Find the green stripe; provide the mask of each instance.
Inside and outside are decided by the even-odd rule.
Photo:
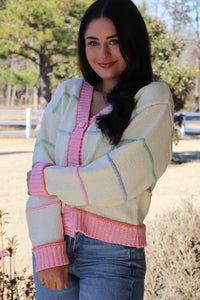
[[[64,92],[64,96],[65,95],[71,99],[71,98],[75,98],[75,99],[77,102],[79,98],[74,94],[71,94]]]
[[[66,92],[64,92],[62,96],[60,98],[57,104],[53,110],[52,111],[53,114],[57,111],[62,101],[64,95],[65,96],[66,96],[71,99],[72,98],[76,98],[74,99],[78,101],[78,97],[74,94],[70,94]]]
[[[150,161],[151,169],[152,176],[154,179],[154,181],[157,181],[157,177],[154,170],[154,162],[153,157],[149,148],[146,143],[145,139],[143,138],[139,139],[125,139],[120,141],[120,144],[130,143],[132,142],[141,141],[143,143],[143,147],[145,150]]]
[[[124,139],[120,141],[120,144],[130,143],[133,142],[140,141],[143,139]]]
[[[135,105],[135,109],[134,109],[132,114],[134,118],[135,117],[137,116],[137,107]]]
[[[57,110],[62,101],[63,95],[62,95],[59,100],[57,104],[53,110],[52,111],[53,115]]]
[[[48,141],[44,139],[40,139],[39,142],[36,143],[35,146],[36,147],[40,146],[41,143],[43,143],[47,145],[48,145],[54,149],[55,149],[55,145]]]
[[[143,139],[143,145],[144,149],[145,149],[150,161],[151,167],[152,177],[153,177],[155,182],[157,181],[157,177],[154,170],[154,162],[153,157],[149,148],[146,143],[145,139],[143,137],[142,141]]]

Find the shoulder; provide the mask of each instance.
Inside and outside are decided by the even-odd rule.
[[[70,99],[74,101],[74,103],[77,103],[81,89],[83,81],[83,79],[81,78],[77,78],[73,79],[69,79],[62,82],[56,89],[51,100],[48,105],[46,111],[52,110],[53,113],[60,111],[61,112],[65,109]]]
[[[55,96],[56,94],[63,95],[65,92],[69,97],[71,94],[77,97],[78,97],[82,86],[83,80],[82,78],[76,78],[72,79],[69,79],[62,82],[57,88],[54,94]]]
[[[135,96],[136,102],[137,100],[137,105],[142,106],[146,106],[154,104],[164,104],[164,103],[168,104],[172,98],[170,89],[168,85],[166,83],[162,82],[153,82],[149,84],[140,89]]]

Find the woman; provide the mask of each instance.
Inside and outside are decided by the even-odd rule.
[[[27,180],[30,196],[27,203],[27,218],[30,236],[33,246],[33,259],[36,288],[36,299],[124,300],[133,299],[138,300],[143,299],[145,269],[146,271],[144,248],[146,244],[144,219],[148,211],[153,187],[166,168],[171,156],[171,138],[173,130],[173,105],[169,88],[164,83],[152,82],[152,74],[148,36],[144,22],[139,12],[131,0],[97,0],[90,6],[83,17],[80,27],[78,43],[80,68],[85,79],[74,79],[65,81],[59,86],[45,111],[40,131],[37,138],[33,158],[33,169],[28,174]]]

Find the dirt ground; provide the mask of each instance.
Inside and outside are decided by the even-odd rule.
[[[0,138],[0,209],[9,214],[7,217],[8,224],[6,224],[5,229],[4,243],[6,244],[6,237],[11,237],[15,236],[19,244],[15,255],[16,267],[17,272],[22,272],[25,267],[28,272],[32,273],[31,260],[31,244],[28,237],[28,232],[26,224],[25,208],[27,199],[26,178],[26,173],[31,167],[32,153],[35,141],[34,137],[30,139],[20,138]],[[156,214],[160,214],[165,210],[172,209],[181,204],[181,199],[196,198],[200,201],[200,137],[191,137],[185,136],[177,145],[173,147],[173,155],[175,164],[170,164],[164,175],[160,179],[153,193],[152,201],[150,209],[146,219],[153,219]]]

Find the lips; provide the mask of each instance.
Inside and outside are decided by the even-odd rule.
[[[108,69],[112,67],[116,62],[117,61],[112,61],[114,62],[104,62],[98,63],[99,66],[104,69]]]

